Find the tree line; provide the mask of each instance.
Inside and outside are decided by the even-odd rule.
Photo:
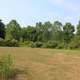
[[[59,21],[55,21],[52,23],[49,21],[43,23],[41,22],[37,22],[35,26],[28,25],[27,27],[21,27],[19,23],[15,20],[11,20],[8,24],[5,25],[0,19],[0,46],[5,46],[6,43],[6,46],[22,46],[33,47],[37,47],[42,48],[40,47],[47,48],[57,48],[61,49],[65,48],[66,49],[75,49],[80,48],[80,20],[79,23],[75,26],[69,22],[65,23],[64,25],[60,22]]]

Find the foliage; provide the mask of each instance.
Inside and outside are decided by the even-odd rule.
[[[11,47],[18,47],[19,46],[19,42],[17,40],[13,39],[14,40],[6,40],[6,46]]]
[[[32,41],[26,41],[22,42],[19,42],[20,47],[29,47],[31,42]]]
[[[75,31],[74,26],[70,23],[66,23],[63,28],[64,37],[64,41],[68,43],[70,42],[70,41],[74,36],[73,32]]]
[[[67,49],[76,48],[74,47],[79,48],[79,41],[80,39],[76,38],[80,36],[80,21],[77,26],[72,25],[70,22],[65,23],[64,26],[61,22],[57,21],[54,21],[54,23],[52,23],[49,21],[43,23],[41,22],[37,22],[35,26],[32,26],[30,25],[26,27],[21,27],[17,21],[16,20],[12,20],[5,26],[0,20],[0,31],[1,29],[0,33],[1,31],[0,36],[0,46],[7,46],[11,47],[15,46],[13,47],[22,46],[33,47],[37,47],[42,48],[40,47],[52,48]],[[6,32],[6,36],[5,38],[5,34]],[[75,46],[72,46],[73,45]]]
[[[70,43],[68,47],[70,48],[68,49],[79,49],[80,47],[80,36],[75,36]]]
[[[30,45],[29,43],[28,47],[35,48],[36,47],[34,42],[30,42]]]
[[[6,44],[5,40],[1,38],[0,39],[0,46],[7,46],[4,44]]]
[[[4,39],[5,37],[5,32],[6,34],[5,30],[5,26],[4,23],[0,20],[0,37]]]
[[[11,47],[18,47],[19,45],[18,41],[13,39],[14,40],[5,40],[1,38],[0,39],[0,46],[4,46]]]
[[[77,26],[77,33],[75,34],[80,35],[80,20]]]
[[[26,71],[18,69],[19,68],[14,68],[13,60],[11,55],[2,55],[4,56],[0,57],[0,80],[16,80],[18,74],[26,74]]]
[[[35,42],[34,44],[36,48],[41,48],[43,45],[43,43],[41,42]]]
[[[18,24],[16,20],[12,20],[11,22],[10,20],[10,23],[6,25],[6,40],[12,40],[13,39],[20,40],[20,36],[21,28],[19,24]]]
[[[58,44],[58,42],[56,41],[50,40],[42,46],[46,47],[44,48],[57,48]]]
[[[43,44],[42,42],[31,42],[27,45],[30,47],[35,48],[40,48],[44,45]]]
[[[66,45],[66,43],[62,42],[58,42],[57,50],[58,49],[63,49],[67,48]]]
[[[12,67],[13,63],[12,59],[10,55],[6,55],[8,56],[2,56],[0,59],[0,80],[9,80],[12,76],[14,74],[13,69]]]

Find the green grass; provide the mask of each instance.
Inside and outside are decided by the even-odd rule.
[[[11,54],[14,60],[14,67],[19,67],[17,68],[26,69],[24,70],[28,72],[26,73],[28,74],[24,75],[23,74],[18,76],[17,79],[18,80],[80,80],[80,51],[78,50],[65,50],[49,49],[40,49],[32,48],[34,49],[30,48],[0,48],[0,55],[7,54]]]

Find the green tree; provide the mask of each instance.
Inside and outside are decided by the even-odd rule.
[[[12,20],[11,22],[10,20],[10,23],[6,25],[6,39],[8,40],[17,39],[15,40],[20,40],[21,34],[21,28],[19,24],[18,24],[16,20]]]
[[[80,35],[80,20],[77,26],[77,33],[75,34]]]
[[[5,27],[4,23],[0,20],[0,37],[4,39],[5,37]]]
[[[62,31],[62,23],[58,21],[55,21],[53,25],[54,26],[54,30],[57,31]]]
[[[62,33],[62,23],[58,21],[55,21],[53,25],[52,23],[48,21],[43,24],[40,22],[36,24],[36,30],[38,35],[37,36],[39,41],[44,41],[45,42],[46,41],[55,39],[60,40]]]
[[[63,28],[64,35],[63,35],[64,37],[64,41],[68,43],[69,41],[70,43],[70,41],[74,36],[74,30],[75,32],[74,26],[70,23],[66,23]]]
[[[62,40],[62,34],[63,34],[62,30],[63,26],[61,22],[57,21],[55,21],[52,27],[52,31],[53,39],[56,40]]]
[[[48,40],[47,41],[51,39],[52,39],[52,26],[51,22],[47,21],[49,22],[45,22],[44,25],[44,40]]]
[[[43,24],[41,23],[43,22],[40,22],[36,23],[36,37],[37,41],[44,41],[44,33],[45,29]]]
[[[23,41],[27,41],[25,40],[30,41],[36,41],[36,37],[35,39],[36,33],[36,29],[34,27],[30,26],[29,26],[25,28],[22,28],[22,32],[21,30]]]

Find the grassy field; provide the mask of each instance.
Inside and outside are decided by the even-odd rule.
[[[63,50],[47,49],[37,49],[33,48],[35,49],[29,48],[0,48],[0,56],[6,54],[11,54],[14,60],[14,66],[18,68],[23,69],[28,72],[26,73],[28,74],[21,74],[17,76],[17,80],[80,80],[80,51],[78,50],[79,51],[75,50],[71,51],[72,50]]]

